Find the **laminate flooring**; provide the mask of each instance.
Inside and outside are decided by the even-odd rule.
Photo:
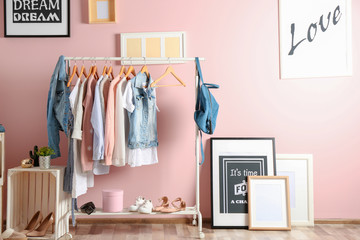
[[[189,224],[127,224],[121,223],[113,224],[86,224],[80,223],[75,227],[70,227],[70,232],[73,236],[73,240],[153,240],[198,239],[198,228]],[[288,240],[288,239],[303,240],[360,240],[360,224],[317,224],[313,227],[292,227],[292,231],[254,231],[235,229],[211,229],[210,225],[205,223],[203,226],[203,231],[205,234],[205,239],[238,240]]]

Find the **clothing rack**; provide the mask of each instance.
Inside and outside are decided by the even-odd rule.
[[[123,65],[150,64],[166,64],[183,63],[191,61],[194,61],[196,67],[195,59],[194,57],[188,58],[160,58],[138,57],[65,57],[65,60],[74,61],[122,61]],[[198,127],[195,122],[195,148],[196,182],[196,205],[193,207],[187,207],[185,211],[176,212],[170,214],[183,215],[193,215],[193,219],[192,223],[194,226],[198,223],[199,238],[205,238],[205,235],[202,231],[202,215],[200,211],[200,176],[199,172],[200,152],[200,136]],[[112,216],[117,215],[121,215],[138,214],[131,212],[107,213],[97,209],[98,210],[91,215],[110,215]],[[198,72],[195,66],[195,102],[197,98],[198,88]],[[87,215],[82,213],[77,213],[74,215]],[[157,215],[163,213],[151,213],[151,215]],[[206,58],[199,58],[200,61],[204,61]],[[198,216],[198,222],[196,219]]]

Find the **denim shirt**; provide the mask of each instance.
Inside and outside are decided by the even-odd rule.
[[[132,112],[128,112],[129,117],[130,127],[128,139],[128,146],[130,149],[155,147],[158,146],[157,129],[157,116],[156,111],[157,111],[155,95],[155,89],[150,87],[152,81],[151,77],[147,78],[147,74],[139,72],[131,81],[131,86],[133,94],[133,101],[135,108]]]
[[[60,156],[60,150],[59,146],[60,140],[59,131],[64,131],[67,137],[68,135],[68,123],[71,116],[70,111],[70,106],[69,99],[70,89],[66,85],[68,78],[66,71],[66,65],[65,61],[64,56],[60,56],[53,73],[51,79],[49,91],[48,95],[47,108],[47,120],[48,142],[48,146],[54,149],[55,153],[51,158],[55,158]]]

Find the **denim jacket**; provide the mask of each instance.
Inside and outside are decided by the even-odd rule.
[[[70,111],[70,106],[69,99],[70,89],[66,85],[68,78],[66,71],[66,65],[65,61],[64,56],[60,56],[53,73],[51,79],[49,91],[48,95],[47,108],[47,119],[48,141],[48,146],[54,149],[55,153],[51,158],[55,158],[60,156],[60,150],[59,146],[60,140],[59,131],[64,131],[67,137],[68,133],[68,123],[71,116]]]
[[[135,107],[134,111],[128,112],[130,124],[130,127],[128,141],[128,146],[130,149],[155,147],[158,146],[157,129],[157,115],[156,113],[157,109],[156,105],[155,92],[154,88],[151,88],[150,85],[152,81],[151,77],[147,78],[147,75],[144,73],[138,73],[131,81],[131,85],[133,93],[133,100]],[[143,87],[147,85],[147,88]]]

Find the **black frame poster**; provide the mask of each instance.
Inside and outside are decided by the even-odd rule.
[[[219,191],[221,195],[220,200],[220,213],[248,213],[247,190],[247,176],[262,176],[267,175],[267,156],[219,156]]]
[[[211,138],[211,213],[212,217],[211,228],[248,228],[248,207],[247,176],[276,176],[275,153],[275,138]]]
[[[4,0],[4,36],[7,37],[70,37],[70,0],[41,0],[37,1],[19,0]]]

